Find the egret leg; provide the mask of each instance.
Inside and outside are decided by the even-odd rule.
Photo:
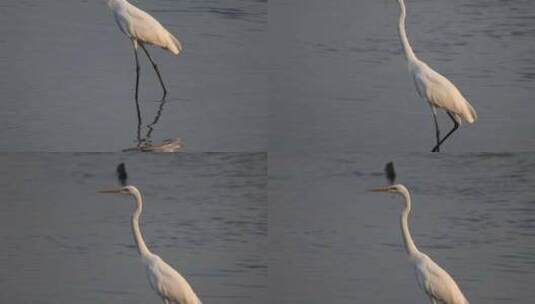
[[[135,56],[136,68],[136,81],[135,96],[136,104],[138,101],[138,92],[139,82],[140,68],[138,56],[137,49],[138,44],[136,40],[132,40],[133,44],[134,52]],[[139,105],[138,107],[138,113],[139,111]]]
[[[132,40],[133,44],[136,66],[136,81],[135,96],[135,100],[137,116],[138,121],[137,128],[137,137],[138,145],[140,145],[141,141],[141,129],[142,121],[140,108],[139,104],[138,93],[139,84],[140,68],[137,50],[138,44],[136,40]]]
[[[432,151],[434,152],[438,151],[439,148],[442,143],[453,133],[458,129],[459,125],[459,123],[451,113],[447,112],[448,115],[452,120],[454,124],[454,125],[451,131],[443,138],[442,139],[433,149]]]
[[[155,126],[158,122],[160,118],[163,111],[163,108],[167,100],[163,99],[161,101],[156,115],[154,119],[151,123],[147,125],[148,130],[146,136],[146,140],[150,142],[151,134],[153,131]]]
[[[141,146],[142,139],[141,138],[141,131],[142,121],[140,108],[138,100],[136,98],[135,103],[136,103],[137,119],[137,145],[138,147]]]
[[[166,99],[165,98],[167,94],[167,90],[164,84],[160,73],[158,67],[154,61],[152,59],[145,47],[144,44],[140,44],[142,48],[147,56],[153,67],[157,75],[163,90],[163,95],[162,99]]]
[[[434,149],[433,148],[432,152],[440,152],[439,144],[440,142],[440,131],[436,114],[436,110],[433,106],[432,108],[432,112],[435,126],[436,134],[436,144],[438,148],[436,150]]]

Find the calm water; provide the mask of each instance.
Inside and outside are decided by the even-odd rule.
[[[413,209],[411,220],[412,234],[417,246],[450,272],[472,303],[532,303],[535,296],[533,285],[535,278],[535,199],[533,188],[535,184],[535,154],[469,154],[454,156],[418,154],[394,157],[368,154],[320,154],[313,156],[286,154],[269,155],[270,185],[270,210],[269,231],[271,246],[279,249],[271,251],[270,288],[275,303],[424,303],[428,301],[418,287],[412,267],[408,262],[402,244],[399,223],[402,202],[397,196],[366,192],[370,188],[387,184],[382,172],[385,162],[395,160],[399,182],[404,184],[412,191]]]
[[[180,137],[188,151],[324,151],[328,150],[375,151],[429,151],[434,141],[432,117],[426,103],[418,98],[401,52],[397,30],[399,7],[395,1],[351,0],[240,1],[153,0],[135,2],[155,16],[183,41],[185,52],[177,58],[157,49],[150,49],[161,68],[170,92],[166,105],[155,102],[161,93],[156,77],[142,54],[140,139],[152,139],[155,144],[166,138]],[[138,136],[138,124],[133,97],[135,71],[130,43],[118,30],[104,1],[59,0],[45,2],[7,0],[2,2],[0,13],[0,86],[3,99],[0,109],[2,151],[119,151],[133,146]],[[408,33],[417,55],[457,84],[478,111],[480,118],[476,125],[465,125],[443,149],[451,152],[510,151],[527,151],[535,148],[535,104],[532,97],[535,87],[535,7],[531,0],[450,0],[408,0]],[[443,134],[451,127],[449,119],[441,114]]]
[[[2,125],[0,132],[0,151],[119,151],[133,146],[137,136],[137,118],[134,100],[135,66],[131,43],[118,29],[104,0],[98,1],[67,0],[41,1],[4,0],[0,5],[0,91],[2,95],[0,118]],[[149,0],[143,1],[132,1],[153,15],[182,41],[185,51],[177,58],[157,48],[149,48],[153,58],[158,63],[169,92],[168,98],[158,121],[149,135],[156,144],[167,138],[180,137],[188,151],[266,151],[267,135],[266,58],[263,47],[267,16],[267,5],[265,1],[246,1]],[[146,138],[150,129],[146,127],[155,120],[161,104],[155,101],[161,97],[161,90],[156,76],[144,54],[140,52],[141,67],[140,100],[142,121],[141,138]]]
[[[142,218],[142,230],[151,250],[173,265],[187,278],[204,303],[266,303],[267,258],[265,254],[267,237],[266,154],[185,154],[165,156],[144,155],[130,156],[111,154],[0,154],[3,173],[0,178],[0,238],[3,252],[0,256],[0,303],[161,303],[159,299],[150,288],[130,231],[130,215],[135,205],[131,198],[95,193],[99,189],[117,185],[114,168],[121,160],[126,163],[132,183],[143,191],[145,203]]]
[[[277,151],[429,151],[434,141],[433,120],[427,103],[418,97],[403,57],[397,30],[399,6],[395,0],[340,0],[334,1],[312,0],[299,0],[293,1],[271,0],[269,12],[269,33],[270,49],[272,70],[271,82],[270,121],[271,128],[270,149]],[[533,93],[535,88],[535,6],[532,0],[447,0],[407,0],[407,29],[409,38],[417,55],[455,83],[478,111],[479,119],[476,124],[463,126],[449,143],[444,146],[445,151],[457,152],[532,151],[535,147],[535,129]],[[452,127],[449,118],[442,114],[440,121],[444,133]]]

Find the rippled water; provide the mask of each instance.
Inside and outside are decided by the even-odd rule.
[[[369,188],[387,184],[382,171],[386,161],[394,160],[398,175],[398,182],[405,184],[412,193],[413,207],[410,223],[413,237],[420,250],[428,254],[454,277],[471,303],[532,303],[535,293],[533,286],[535,279],[535,202],[533,187],[535,183],[535,154],[493,154],[433,155],[419,154],[391,156],[372,154],[356,154],[338,153],[309,155],[277,153],[269,155],[270,189],[269,233],[272,246],[279,249],[271,251],[270,288],[274,303],[427,303],[427,298],[418,288],[412,267],[408,262],[402,243],[398,219],[403,205],[398,196],[367,192]]]
[[[185,51],[178,59],[152,47],[151,52],[159,64],[171,93],[165,106],[155,101],[161,94],[155,75],[142,54],[140,132],[133,99],[134,73],[133,57],[129,42],[117,29],[104,1],[71,1],[63,0],[43,2],[5,0],[0,13],[0,88],[4,100],[0,106],[2,151],[117,151],[132,147],[138,138],[158,143],[167,138],[181,138],[188,151],[312,151],[341,150],[364,151],[429,151],[434,141],[432,117],[427,104],[419,98],[409,77],[397,35],[398,5],[394,0],[274,1],[233,0],[223,1],[165,0],[135,1],[154,15],[183,41]],[[450,0],[407,0],[408,14],[407,25],[409,37],[418,56],[452,80],[477,109],[480,118],[476,124],[463,126],[443,150],[452,152],[509,151],[527,151],[535,148],[532,93],[535,89],[535,60],[532,55],[535,47],[535,7],[530,0]],[[452,126],[446,115],[440,115],[443,134]]]
[[[60,0],[54,1],[32,1],[6,0],[0,4],[0,89],[3,98],[0,107],[0,135],[0,151],[117,151],[132,147],[137,139],[137,118],[134,100],[135,66],[131,43],[117,28],[105,1]],[[240,1],[152,0],[148,1],[132,1],[153,15],[182,41],[185,51],[177,58],[159,49],[150,47],[149,52],[158,64],[169,91],[167,100],[157,124],[150,124],[155,120],[161,104],[155,101],[161,97],[161,90],[156,76],[144,54],[140,51],[141,69],[140,90],[141,126],[141,140],[149,136],[156,144],[167,138],[181,138],[187,151],[266,151],[267,111],[266,55],[262,54],[267,16],[267,5],[265,1]]]
[[[430,151],[434,140],[434,128],[431,112],[426,102],[420,99],[408,74],[407,66],[400,44],[397,29],[400,8],[395,0],[280,1],[269,1],[269,41],[277,41],[270,50],[273,72],[270,76],[272,90],[270,106],[272,132],[269,148],[276,151]],[[533,93],[535,89],[535,6],[531,0],[472,0],[407,0],[407,30],[409,38],[417,55],[456,84],[477,110],[480,118],[474,125],[464,125],[444,147],[444,151],[457,152],[532,151],[535,147],[535,129]],[[451,122],[445,114],[439,114],[443,132],[451,129]]]
[[[266,154],[212,154],[150,155],[81,154],[0,154],[3,172],[0,178],[0,238],[3,252],[0,256],[0,303],[160,303],[159,299],[150,288],[132,238],[130,227],[130,215],[135,205],[131,198],[97,194],[96,190],[116,186],[115,166],[123,160],[126,164],[131,182],[143,191],[145,201],[142,219],[142,230],[150,249],[179,270],[188,280],[205,303],[266,303],[267,258],[265,253],[267,240]]]

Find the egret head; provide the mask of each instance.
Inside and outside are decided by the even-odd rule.
[[[390,186],[382,187],[371,189],[370,190],[370,191],[375,192],[382,192],[397,193],[403,195],[404,193],[408,193],[408,191],[406,187],[404,185],[400,184],[396,184]]]
[[[120,188],[114,189],[101,190],[97,192],[102,193],[109,193],[116,194],[131,195],[135,195],[136,191],[138,194],[139,192],[136,187],[128,185]]]

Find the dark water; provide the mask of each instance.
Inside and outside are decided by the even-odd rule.
[[[105,1],[73,1],[69,0],[39,1],[4,0],[0,5],[0,91],[3,99],[0,105],[0,151],[119,151],[133,146],[137,136],[137,118],[134,100],[135,68],[133,52],[130,41],[118,30]],[[169,92],[161,117],[149,135],[154,142],[160,142],[164,139],[180,137],[187,151],[265,151],[267,139],[266,55],[262,54],[267,17],[267,4],[263,1],[239,1],[152,0],[148,1],[131,1],[150,13],[182,41],[185,50],[178,58],[159,49],[149,48],[153,58],[158,63]],[[144,54],[140,52],[141,67],[140,102],[142,121],[141,138],[145,138],[161,104],[155,101],[161,97],[161,90],[155,74]]]
[[[428,151],[432,148],[434,137],[432,114],[427,103],[419,98],[409,75],[400,44],[397,29],[400,8],[395,0],[339,0],[335,1],[309,0],[284,1],[272,0],[269,4],[269,41],[278,41],[270,44],[271,64],[273,71],[270,78],[272,88],[270,105],[271,121],[270,149],[280,151]],[[535,7],[532,0],[447,0],[407,0],[407,30],[409,38],[417,55],[456,84],[478,112],[479,120],[473,125],[464,125],[444,147],[444,151],[457,152],[532,151],[535,147],[535,129],[533,93],[535,89]],[[444,133],[451,128],[451,122],[446,115],[440,113],[440,121]]]
[[[2,244],[0,259],[0,303],[161,303],[150,287],[132,238],[130,227],[130,215],[136,205],[131,198],[95,193],[99,189],[116,186],[115,167],[121,160],[126,163],[131,183],[138,186],[144,194],[144,207],[142,217],[142,231],[150,249],[179,270],[188,280],[204,303],[267,303],[267,258],[265,253],[267,240],[266,154],[185,154],[164,156],[146,155],[129,156],[113,154],[0,154],[3,173],[0,178],[0,240]]]
[[[408,262],[402,243],[399,222],[402,203],[399,197],[381,193],[370,193],[367,189],[387,184],[381,170],[387,161],[394,160],[398,175],[398,182],[406,185],[412,193],[413,209],[410,223],[413,237],[418,247],[446,269],[456,280],[471,303],[532,303],[535,293],[533,286],[535,279],[535,200],[533,188],[535,184],[535,154],[475,154],[430,156],[425,154],[390,156],[367,154],[332,153],[314,155],[274,153],[269,155],[270,189],[269,231],[271,246],[279,250],[271,251],[270,290],[273,303],[427,303],[428,299],[418,288],[412,266]]]

